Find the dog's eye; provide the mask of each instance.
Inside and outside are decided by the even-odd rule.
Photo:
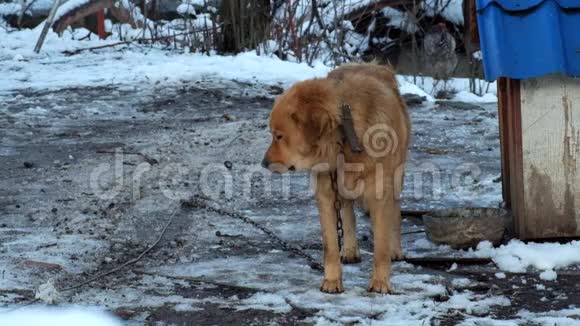
[[[275,134],[275,139],[277,140],[281,140],[282,139],[282,135],[281,134],[277,134],[276,136]]]

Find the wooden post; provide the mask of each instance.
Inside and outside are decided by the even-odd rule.
[[[510,175],[511,146],[510,148],[511,140],[508,131],[509,117],[508,113],[510,109],[509,100],[508,85],[509,79],[503,77],[498,79],[497,83],[498,97],[498,111],[500,136],[501,156],[502,188],[503,200],[506,208],[511,209],[512,207],[510,186],[512,183]]]
[[[575,105],[580,102],[580,82],[573,78],[557,75],[519,80],[501,78],[498,83],[500,119],[500,128],[504,200],[514,215],[515,233],[518,238],[527,240],[572,237],[580,237],[580,192],[578,188],[580,184],[580,125],[580,113]]]
[[[43,44],[47,34],[49,28],[52,26],[56,12],[58,8],[60,5],[61,0],[54,0],[54,2],[48,17],[47,18],[45,24],[41,33],[34,49],[34,50],[38,54]]]
[[[106,38],[105,27],[105,16],[104,9],[101,9],[97,11],[97,29],[99,37],[102,40]]]

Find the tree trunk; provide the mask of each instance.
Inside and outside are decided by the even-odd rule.
[[[220,52],[225,53],[238,53],[248,49],[254,49],[262,42],[267,39],[271,17],[271,11],[270,0],[226,0],[221,2],[219,13],[223,24],[222,39],[219,45]]]

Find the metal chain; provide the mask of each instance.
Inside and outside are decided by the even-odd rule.
[[[302,257],[308,261],[310,267],[315,270],[322,271],[324,270],[323,266],[315,259],[300,248],[296,247],[277,236],[274,232],[246,216],[237,212],[226,210],[227,209],[213,207],[201,198],[195,196],[186,200],[182,201],[182,205],[186,207],[205,209],[209,211],[212,211],[218,214],[238,219],[258,229],[268,236],[272,240],[280,245],[283,250],[294,254],[297,256]]]
[[[337,170],[330,172],[331,184],[334,194],[335,198],[334,202],[334,206],[336,217],[336,226],[338,239],[339,254],[342,250],[344,230],[343,229],[342,216],[341,212],[342,204],[339,196],[338,183]]]

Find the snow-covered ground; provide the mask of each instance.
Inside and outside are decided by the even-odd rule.
[[[8,326],[17,325],[25,326],[30,325],[57,326],[69,326],[82,324],[84,326],[119,326],[123,324],[116,318],[98,311],[91,311],[86,308],[80,307],[75,309],[67,308],[63,309],[53,308],[46,308],[34,307],[32,308],[26,308],[3,313],[0,313],[0,324]]]
[[[365,291],[372,260],[369,224],[365,217],[358,220],[363,263],[344,267],[345,294],[329,295],[317,291],[322,276],[299,257],[290,255],[258,230],[233,218],[200,209],[180,210],[161,245],[133,267],[74,291],[62,290],[135,257],[156,238],[178,200],[192,194],[204,194],[198,174],[209,166],[230,174],[237,187],[250,172],[259,170],[259,162],[269,140],[266,121],[272,101],[272,86],[286,87],[296,81],[325,75],[330,68],[320,64],[312,67],[248,53],[232,57],[208,56],[134,46],[104,49],[68,56],[61,52],[111,43],[107,41],[75,41],[69,32],[60,40],[51,32],[40,54],[31,52],[40,30],[0,31],[0,214],[0,325],[27,318],[59,318],[55,311],[44,314],[23,306],[39,294],[39,298],[84,307],[91,311],[108,310],[132,324],[161,322],[179,324],[190,322],[318,324],[407,325],[444,324],[483,325],[579,325],[579,241],[562,244],[527,244],[515,240],[495,249],[485,242],[472,251],[460,251],[428,242],[419,222],[407,218],[404,223],[403,249],[407,257],[489,257],[495,263],[477,267],[458,265],[442,268],[421,267],[402,262],[394,263],[392,281],[397,295],[371,295]],[[459,91],[455,99],[465,103],[433,102],[433,82],[428,77],[413,85],[411,77],[399,76],[402,92],[427,96],[427,103],[409,108],[413,123],[413,141],[403,200],[405,209],[430,209],[454,206],[499,206],[501,199],[496,101],[494,85],[483,98],[467,92],[466,79],[449,82]],[[305,175],[271,178],[272,192],[260,183],[249,188],[259,194],[250,197],[238,188],[229,196],[218,191],[221,206],[243,213],[319,260],[321,248],[317,214]],[[118,161],[124,181],[117,185],[113,177],[90,183],[95,173],[112,173]],[[283,197],[281,181],[289,181],[291,193]],[[224,185],[220,178],[211,179],[210,188]],[[95,316],[105,325],[114,325],[116,321]],[[48,285],[37,291],[52,278],[59,295]],[[120,158],[113,153],[116,147],[128,153]],[[424,173],[430,173],[431,180],[423,180]]]
[[[19,89],[55,89],[67,87],[87,87],[150,83],[176,84],[183,81],[201,80],[210,78],[235,80],[246,82],[287,86],[303,79],[323,77],[331,68],[319,63],[311,67],[304,63],[300,64],[284,61],[271,56],[258,56],[254,51],[234,56],[211,56],[163,50],[158,47],[153,47],[129,45],[84,52],[68,57],[63,52],[115,43],[114,40],[96,40],[93,34],[93,40],[76,41],[89,33],[85,30],[67,31],[61,39],[50,31],[40,54],[33,53],[34,45],[40,33],[42,25],[35,29],[9,32],[0,28],[0,63],[0,74],[7,77],[0,80],[0,94]],[[459,77],[447,83],[444,87],[458,92],[455,100],[474,102],[497,102],[495,84],[483,91],[484,96],[479,96],[469,93],[469,80]],[[428,101],[434,101],[433,95],[443,87],[443,83],[434,83],[430,77],[419,77],[414,85],[412,77],[398,76],[402,92],[425,96]]]

